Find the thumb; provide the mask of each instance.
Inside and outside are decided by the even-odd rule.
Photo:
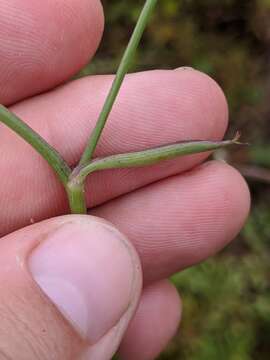
[[[91,216],[72,215],[51,219],[25,228],[0,239],[0,358],[28,360],[34,359],[51,360],[85,359],[102,360],[110,359],[118,347],[124,332],[136,309],[141,289],[141,271],[138,257],[132,246],[123,235],[107,222]]]

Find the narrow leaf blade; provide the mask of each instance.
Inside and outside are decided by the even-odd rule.
[[[124,168],[141,167],[149,165],[153,165],[165,160],[168,160],[187,155],[198,153],[207,152],[234,145],[242,145],[239,141],[240,134],[238,132],[233,140],[221,141],[207,141],[203,140],[185,141],[177,143],[169,144],[154,148],[138,152],[134,152],[123,154],[114,155],[95,160],[79,170],[74,176],[79,177],[83,179],[92,172],[102,170],[109,169]]]

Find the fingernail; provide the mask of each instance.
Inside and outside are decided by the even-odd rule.
[[[62,314],[81,335],[91,343],[94,343],[109,331],[112,327],[116,325],[128,308],[132,300],[134,290],[132,285],[134,278],[134,259],[123,235],[113,228],[102,222],[89,217],[89,219],[69,222],[60,226],[57,230],[49,234],[29,256],[29,269],[35,281]]]
[[[179,67],[174,70],[178,71],[195,71],[195,69],[191,67],[187,66],[181,66],[183,67]]]

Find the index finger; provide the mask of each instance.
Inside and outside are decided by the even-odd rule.
[[[104,21],[102,7],[100,0],[60,0],[56,1],[14,0],[2,0],[1,4],[0,21],[0,68],[4,70],[0,72],[0,103],[9,105],[30,96],[43,92],[56,86],[69,78],[85,65],[94,54],[99,44],[102,35]]]

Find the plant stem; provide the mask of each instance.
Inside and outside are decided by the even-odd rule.
[[[7,108],[0,104],[0,122],[4,123],[7,126],[19,135],[39,153],[49,164],[54,170],[62,183],[65,185],[67,184],[69,176],[71,172],[70,168],[58,152],[51,146],[37,133],[22,120],[14,114],[10,112]]]
[[[90,173],[106,169],[126,168],[135,167],[139,167],[156,164],[164,160],[167,160],[186,155],[210,151],[240,143],[238,142],[239,136],[238,133],[233,140],[221,141],[188,141],[171,144],[142,151],[123,154],[114,155],[99,159],[96,159],[80,169],[78,168],[70,175],[78,184],[83,184]]]
[[[69,202],[70,210],[72,214],[86,214],[87,212],[87,208],[85,194],[84,183],[77,183],[74,181],[70,180],[66,186],[66,190],[68,197]]]
[[[88,141],[88,143],[80,161],[79,166],[82,166],[89,162],[93,156],[95,150],[100,137],[107,120],[117,96],[119,92],[120,88],[125,76],[129,69],[130,65],[132,61],[146,26],[149,18],[158,0],[147,0],[142,11],[133,33],[129,43],[120,64],[115,78],[109,93],[99,117],[96,125]]]

